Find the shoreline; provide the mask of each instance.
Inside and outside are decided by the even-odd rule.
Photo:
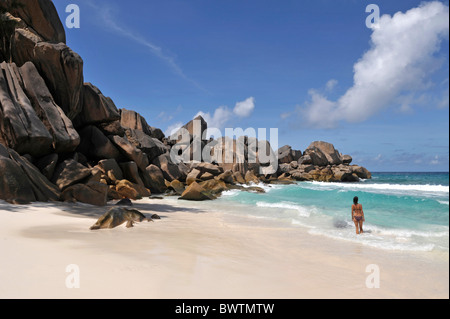
[[[114,229],[90,231],[89,227],[110,207],[98,207],[82,204],[55,204],[35,203],[31,205],[17,206],[0,203],[1,264],[0,269],[0,298],[75,298],[95,298],[216,299],[271,298],[275,299],[344,298],[449,298],[448,254],[386,251],[354,243],[333,240],[319,235],[313,235],[299,228],[288,229],[265,221],[256,221],[247,217],[230,216],[225,213],[208,211],[208,206],[196,208],[166,199],[147,199],[133,202],[135,208],[146,214],[156,213],[162,218],[151,223],[143,222],[130,229],[122,225]],[[68,265],[77,265],[79,269],[80,288],[66,288],[66,280],[71,273],[65,271]],[[366,281],[371,272],[366,272],[368,265],[378,265],[380,275],[380,288],[367,288]]]

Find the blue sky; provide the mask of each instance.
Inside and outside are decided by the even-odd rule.
[[[166,131],[201,114],[213,125],[221,129],[228,127],[279,128],[279,146],[287,144],[303,151],[312,141],[321,140],[332,142],[339,151],[353,156],[354,162],[374,171],[449,171],[449,114],[448,93],[449,81],[448,2],[426,2],[409,0],[372,2],[356,0],[274,1],[194,0],[184,1],[54,0],[63,23],[69,14],[64,11],[70,3],[79,4],[81,21],[80,29],[66,29],[67,44],[84,59],[84,80],[98,86],[105,95],[110,96],[118,107],[136,110],[144,116],[150,124]],[[378,4],[382,16],[376,29],[366,27],[366,6],[370,3]]]

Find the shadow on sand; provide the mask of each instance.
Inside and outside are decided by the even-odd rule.
[[[18,205],[10,204],[0,200],[0,210],[22,213],[38,208],[58,208],[65,214],[75,217],[86,218],[84,217],[93,218],[98,218],[108,211],[112,207],[116,207],[115,204],[119,201],[111,201],[105,206],[100,207],[87,204],[79,203],[51,202],[45,203],[39,202],[23,205]],[[128,207],[136,209],[140,211],[144,214],[157,214],[162,218],[168,218],[167,214],[181,211],[193,213],[205,213],[205,211],[200,209],[185,207],[174,206],[166,203],[162,200],[155,200],[155,202],[149,203],[137,200],[139,201],[133,201],[133,206],[121,206],[124,207]]]

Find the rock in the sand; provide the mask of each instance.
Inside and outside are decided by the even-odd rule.
[[[32,187],[30,182],[26,174],[22,170],[19,165],[9,158],[0,155],[0,171],[2,172],[0,175],[0,199],[4,200],[9,201],[19,200],[25,203],[33,202],[36,201]],[[0,143],[0,148],[2,146]]]
[[[50,201],[58,201],[60,198],[60,190],[53,184],[25,157],[19,155],[18,153],[9,148],[10,158],[17,163],[28,177],[29,180],[33,189],[33,191],[37,201],[45,202]]]
[[[177,180],[172,180],[174,181],[170,182],[169,189],[170,189],[174,190],[176,194],[181,195],[185,191],[185,187],[184,184]]]
[[[198,184],[201,186],[201,187],[210,193],[214,195],[218,195],[225,191],[229,189],[226,183],[222,180],[214,179],[209,179],[211,180],[204,181]]]
[[[130,181],[143,187],[145,187],[143,182],[139,174],[138,168],[135,162],[126,162],[125,163],[121,163],[120,166],[124,175],[124,178]]]
[[[194,182],[198,182],[200,181],[201,171],[198,171],[200,170],[193,168],[189,173],[186,178],[186,183],[188,186]]]
[[[155,165],[151,164],[150,164],[142,174],[145,187],[149,188],[152,193],[156,193],[160,194],[165,192],[167,190],[167,186],[165,185],[165,181],[163,173],[160,168]]]
[[[115,188],[118,193],[123,197],[121,198],[128,198],[134,200],[141,199],[141,198],[150,196],[151,194],[150,190],[144,187],[126,180],[121,180],[116,182]]]
[[[209,192],[196,182],[194,182],[188,186],[179,199],[196,201],[211,200],[216,199],[216,197]]]
[[[81,181],[91,175],[91,171],[90,169],[71,159],[70,159],[61,163],[56,167],[54,175],[51,181],[62,190],[67,187],[77,183]]]
[[[114,228],[126,222],[126,227],[128,228],[133,227],[134,222],[141,222],[145,220],[152,221],[152,219],[147,217],[136,209],[130,209],[119,207],[114,207],[110,209],[104,214],[100,217],[94,225],[90,227],[90,230],[107,229]]]
[[[93,182],[89,182],[86,184],[76,184],[68,187],[62,192],[61,197],[63,201],[70,202],[80,202],[97,206],[104,206],[107,204],[107,200],[108,186],[101,183]]]
[[[176,180],[174,179],[181,181],[185,181],[187,174],[181,171],[179,165],[174,164],[171,160],[170,157],[169,153],[166,153],[159,156],[153,160],[153,164],[160,168],[163,173],[165,179],[169,181]]]

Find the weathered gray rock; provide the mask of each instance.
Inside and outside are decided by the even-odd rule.
[[[16,29],[12,50],[13,60],[20,66],[29,61],[33,62],[46,84],[57,105],[62,109],[69,119],[73,120],[80,112],[82,108],[83,97],[83,61],[80,56],[63,43],[43,42],[33,33],[28,30]]]
[[[123,198],[128,198],[134,200],[140,199],[144,197],[147,197],[151,195],[151,191],[148,189],[138,184],[133,183],[127,180],[124,179],[116,182],[115,188],[118,194]]]
[[[80,182],[92,174],[90,169],[71,159],[69,159],[61,163],[56,167],[54,175],[52,181],[55,185],[59,187],[60,190],[64,190],[67,187],[75,184]]]
[[[124,179],[124,177],[123,173],[116,160],[114,159],[106,159],[98,162],[98,167],[102,170],[104,174],[106,174],[110,171],[112,172],[116,179],[120,180]]]
[[[192,163],[191,166],[192,170],[194,168],[200,171],[202,174],[209,173],[213,176],[217,176],[223,173],[224,171],[225,170],[221,167],[210,163],[202,162],[200,163]]]
[[[335,148],[333,144],[322,141],[316,141],[311,143],[309,147],[306,149],[310,150],[313,149],[320,150],[322,154],[324,154],[326,159],[328,163],[325,165],[319,165],[321,166],[325,166],[329,164],[332,165],[337,165],[342,164],[342,160],[340,155],[338,151]],[[313,163],[313,164],[318,165],[318,164]]]
[[[178,166],[172,162],[168,153],[159,156],[153,160],[153,164],[159,167],[162,171],[165,179],[169,181],[170,182],[176,179],[182,181],[186,179],[186,175],[183,174],[180,170]]]
[[[101,123],[97,124],[97,126],[106,136],[113,135],[117,135],[121,137],[124,137],[125,133],[125,128],[122,127],[119,120],[115,121],[106,123]]]
[[[304,154],[303,159],[299,164],[310,164],[320,166],[326,166],[329,164],[328,160],[326,156],[321,150],[314,146],[310,146],[305,150]],[[304,158],[309,155],[309,161]]]
[[[111,140],[102,133],[97,127],[92,125],[89,125],[80,130],[80,144],[77,151],[87,156],[87,157],[99,160],[100,159],[106,159],[119,158],[121,154],[115,145],[111,141]]]
[[[311,164],[312,164],[312,159],[310,155],[304,155],[300,157],[298,161],[298,164],[302,165]]]
[[[83,87],[83,99],[82,108],[80,113],[75,120],[76,127],[83,126],[89,124],[109,123],[120,119],[120,115],[118,110],[113,101],[109,97],[105,97],[102,93],[97,87],[90,83],[85,83]]]
[[[165,185],[165,181],[163,173],[160,168],[155,165],[151,164],[146,168],[146,171],[142,173],[145,186],[145,187],[149,188],[152,193],[163,193],[167,190],[167,186]]]
[[[370,171],[369,171],[364,167],[356,165],[349,166],[352,167],[353,171],[359,178],[366,179],[371,179],[372,175],[371,175]]]
[[[199,201],[208,200],[212,200],[216,198],[213,194],[205,189],[200,185],[196,182],[191,183],[182,194],[179,199],[186,200]]]
[[[279,164],[286,163],[290,163],[293,161],[298,161],[301,156],[301,151],[297,150],[293,150],[291,146],[287,145],[284,146],[278,149],[278,160]]]
[[[242,175],[240,171],[236,171],[234,172],[233,173],[233,177],[236,182],[236,183],[241,184],[245,184],[245,179],[243,175]]]
[[[214,179],[209,179],[211,180],[204,181],[199,183],[199,185],[209,193],[215,196],[220,196],[221,193],[229,189],[228,185],[222,180]]]
[[[126,179],[134,183],[144,187],[144,183],[141,178],[139,174],[138,168],[135,162],[126,162],[124,163],[120,163],[120,166],[122,170],[125,179]]]
[[[178,131],[174,133],[169,138],[174,141],[179,142],[183,139],[182,134],[185,130],[189,135],[187,143],[190,144],[192,143],[194,138],[201,142],[202,140],[206,140],[207,122],[200,115],[195,118],[186,124]]]
[[[97,206],[104,206],[107,204],[107,200],[108,186],[101,183],[93,182],[89,182],[86,184],[77,184],[68,187],[62,192],[61,197],[62,200],[68,202],[80,202]]]
[[[347,164],[347,165],[351,163],[353,159],[352,158],[350,155],[343,155],[341,156],[343,164]]]
[[[14,63],[10,64],[2,62],[0,66],[0,143],[1,143],[15,150],[21,154],[29,154],[33,156],[37,156],[47,154],[51,151],[51,147],[53,142],[53,138],[37,115],[32,106],[30,101],[22,89],[22,83],[18,69]]]
[[[260,181],[256,175],[252,171],[248,170],[245,176],[245,182],[248,183],[253,183],[258,184]]]
[[[186,178],[186,184],[189,185],[193,183],[194,182],[199,182],[201,174],[202,174],[200,170],[193,168],[188,174]]]
[[[149,161],[147,155],[128,141],[125,137],[115,136],[108,136],[113,143],[123,155],[131,161],[135,162],[139,168],[143,171],[145,171],[147,166],[149,165]]]
[[[126,135],[129,142],[139,149],[146,153],[150,161],[163,154],[170,150],[169,148],[161,142],[161,141],[146,134],[143,131],[139,130],[130,129],[126,129]]]
[[[232,184],[234,183],[233,172],[230,170],[228,170],[218,176],[217,179],[220,181],[224,181],[225,183]]]
[[[280,174],[287,173],[289,173],[292,169],[290,165],[291,164],[283,163],[281,164],[279,164],[279,170]]]
[[[41,158],[36,161],[35,165],[45,177],[49,180],[51,180],[53,176],[58,160],[59,157],[58,154],[53,153],[48,155]]]
[[[30,162],[26,158],[19,155],[18,153],[9,148],[10,158],[18,164],[28,177],[29,180],[33,189],[34,194],[37,201],[45,202],[50,201],[58,201],[60,197],[60,192],[57,187],[53,184]]]
[[[134,111],[125,109],[120,109],[120,114],[121,116],[120,123],[124,128],[128,128],[138,130],[140,130],[151,137],[157,138],[157,139],[161,140],[165,137],[161,130],[150,126],[147,122],[144,117],[143,117],[138,113]]]
[[[0,199],[10,202],[18,201],[28,203],[36,201],[32,186],[27,176],[17,163],[16,163],[8,157],[0,156],[0,171],[2,172],[0,175]],[[1,149],[1,143],[0,146]]]
[[[58,153],[65,152],[70,152],[74,151],[80,142],[80,138],[71,121],[65,114],[61,108],[56,104],[45,83],[33,63],[27,62],[19,69],[25,92],[31,103],[36,113],[45,126],[48,131],[53,137],[53,150]]]
[[[185,191],[185,187],[183,183],[177,180],[173,180],[168,186],[168,188],[173,190],[178,195],[183,195],[181,194]]]
[[[25,6],[19,6],[18,8],[11,10],[12,14],[22,19],[25,24],[33,29],[43,40],[57,43],[61,42],[66,43],[65,31],[53,2],[50,0],[27,0]],[[12,1],[10,0],[3,0],[5,6],[9,7]]]

